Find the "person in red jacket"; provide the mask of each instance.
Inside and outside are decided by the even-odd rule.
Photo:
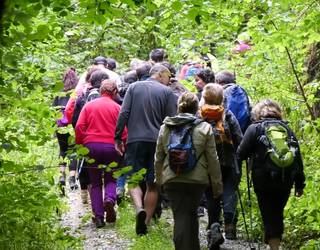
[[[117,94],[117,86],[115,81],[110,79],[102,81],[100,89],[101,97],[94,100],[86,104],[81,111],[75,130],[76,136],[76,143],[81,144],[89,149],[89,157],[95,160],[94,164],[90,164],[88,169],[91,185],[90,194],[92,209],[94,216],[94,221],[97,228],[105,226],[104,217],[104,212],[106,212],[106,222],[110,223],[115,222],[116,218],[114,207],[116,200],[116,181],[112,175],[112,171],[105,171],[97,166],[101,164],[107,165],[113,162],[118,162],[120,158],[115,149],[114,134],[115,134],[116,124],[120,110],[120,105],[115,102],[114,99]],[[125,129],[122,135],[122,139],[126,141],[127,133]],[[104,197],[103,199],[102,184],[102,175],[104,179]]]

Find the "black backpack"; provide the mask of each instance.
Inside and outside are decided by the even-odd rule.
[[[201,119],[197,119],[192,122],[185,125],[179,126],[168,126],[170,131],[169,138],[168,151],[169,165],[172,171],[177,175],[178,175],[192,171],[196,166],[199,159],[202,156],[203,152],[196,158],[196,151],[194,147],[192,136],[193,131],[194,127],[204,121]]]
[[[72,126],[75,128],[77,122],[79,118],[80,113],[82,109],[86,103],[91,101],[101,96],[97,88],[93,88],[84,95],[77,98],[74,110],[72,117]]]

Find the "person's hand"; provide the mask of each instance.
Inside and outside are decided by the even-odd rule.
[[[121,141],[116,141],[115,144],[115,149],[120,156],[124,156],[123,155],[125,151],[125,147],[123,142]]]
[[[301,197],[303,194],[303,189],[295,189],[295,196],[297,197]]]

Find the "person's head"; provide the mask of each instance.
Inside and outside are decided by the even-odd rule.
[[[156,63],[159,62],[160,62],[164,61],[167,57],[165,50],[161,48],[157,48],[157,49],[152,50],[149,55],[150,60],[151,60]]]
[[[130,84],[134,82],[138,81],[138,78],[136,70],[133,70],[126,72],[123,77],[124,82],[128,84]]]
[[[93,64],[96,65],[102,65],[106,67],[108,62],[107,63],[107,59],[106,58],[102,56],[99,56],[97,57],[93,60]]]
[[[150,77],[154,79],[155,79],[161,83],[165,85],[169,85],[171,77],[171,74],[168,68],[160,64],[155,64],[150,70]]]
[[[273,118],[277,119],[282,120],[282,112],[281,108],[278,103],[270,99],[265,99],[261,101],[254,106],[252,112],[255,120],[260,120],[266,118]]]
[[[198,92],[202,91],[204,86],[209,83],[214,83],[215,79],[215,77],[214,72],[210,69],[202,69],[197,73],[195,75],[195,87],[197,88]]]
[[[63,78],[63,82],[64,86],[63,90],[66,91],[67,91],[71,90],[75,88],[79,80],[78,75],[77,77],[76,70],[74,68],[70,68],[64,73]]]
[[[136,69],[136,73],[139,80],[144,80],[149,77],[150,77],[150,70],[152,67],[151,63],[147,62],[142,62]]]
[[[112,97],[114,97],[116,96],[118,91],[116,81],[112,79],[106,79],[101,82],[100,90],[100,94],[103,95],[108,95]]]
[[[160,64],[164,66],[169,69],[170,73],[171,73],[171,77],[175,77],[176,73],[176,70],[172,64],[171,64],[167,61],[162,61]]]
[[[94,72],[98,70],[99,70],[99,66],[98,68],[97,65],[92,65],[88,67],[85,79],[86,83],[90,83],[90,78],[93,73]]]
[[[223,101],[223,88],[221,85],[214,83],[208,83],[210,84],[206,84],[203,89],[202,96],[205,102],[205,104],[214,105],[221,105]]]
[[[135,70],[142,65],[145,61],[142,60],[137,58],[133,58],[130,63],[130,68],[131,70]]]
[[[108,58],[106,59],[107,61],[106,69],[107,68],[110,70],[114,71],[116,69],[117,65],[116,60],[112,58]]]
[[[199,102],[197,96],[193,93],[189,92],[185,92],[179,97],[178,102],[178,113],[187,113],[196,114],[197,110],[198,112]]]
[[[236,81],[235,76],[232,72],[228,71],[224,70],[226,71],[221,71],[216,74],[215,81],[217,83],[223,85],[231,83],[235,83]]]
[[[110,79],[109,78],[108,74],[101,70],[97,70],[93,72],[90,77],[89,81],[92,87],[95,88],[100,88],[101,84],[102,81],[106,79]]]

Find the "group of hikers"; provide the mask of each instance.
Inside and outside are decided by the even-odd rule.
[[[295,135],[284,120],[281,108],[275,101],[268,99],[262,100],[252,108],[245,90],[237,83],[233,73],[225,70],[216,73],[198,61],[190,61],[183,65],[177,77],[175,68],[169,63],[164,49],[155,49],[150,52],[150,58],[146,61],[136,59],[132,60],[129,70],[120,77],[115,71],[117,67],[115,59],[99,56],[94,59],[92,65],[78,78],[75,69],[71,68],[64,74],[64,93],[54,99],[54,106],[62,112],[62,118],[57,121],[57,127],[63,127],[72,124],[75,131],[75,143],[86,147],[89,151],[87,157],[80,159],[69,157],[69,185],[72,190],[77,188],[76,176],[79,176],[82,202],[87,203],[89,192],[94,221],[97,228],[116,221],[116,206],[124,195],[126,181],[144,168],[145,172],[142,180],[134,186],[129,185],[127,189],[135,209],[136,219],[135,231],[137,235],[146,235],[152,218],[160,217],[162,207],[167,203],[172,210],[174,222],[173,238],[175,249],[192,250],[200,249],[198,216],[204,216],[203,209],[207,209],[208,219],[207,232],[208,246],[209,250],[218,249],[225,239],[236,240],[237,234],[239,187],[242,171],[242,161],[246,161],[247,171],[251,171],[251,177],[261,214],[264,227],[264,239],[271,249],[278,249],[284,229],[283,220],[283,211],[294,184],[296,196],[301,196],[305,185],[305,179],[299,145]],[[57,133],[61,160],[59,184],[66,185],[67,151],[71,149],[70,134],[61,132],[58,128]],[[190,92],[180,81],[186,79],[194,82],[197,93]],[[131,169],[116,179],[113,172],[130,165]],[[115,169],[107,166],[114,162],[118,163]],[[223,221],[220,215],[223,210]],[[224,231],[220,228],[224,223]]]

